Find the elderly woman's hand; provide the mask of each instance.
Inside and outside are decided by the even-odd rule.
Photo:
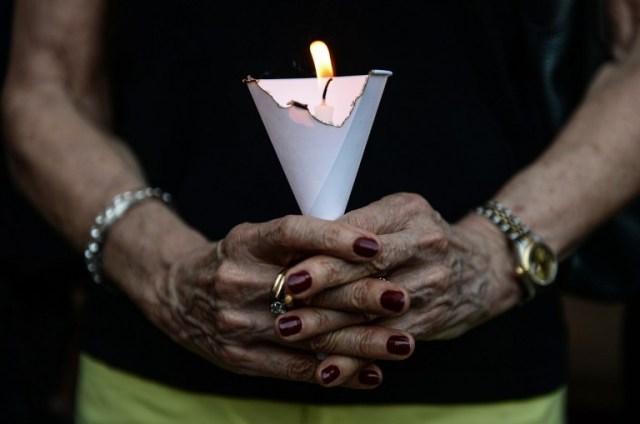
[[[281,316],[274,327],[274,317],[269,309],[269,293],[278,273],[289,264],[314,255],[329,256],[353,263],[369,262],[377,256],[380,240],[376,235],[343,222],[331,222],[303,216],[289,216],[265,223],[237,225],[221,242],[200,244],[172,264],[165,278],[155,284],[158,305],[147,305],[147,315],[173,339],[220,366],[238,373],[320,383],[327,386],[340,385],[353,388],[373,388],[381,382],[381,371],[372,361],[378,359],[404,359],[412,352],[413,340],[407,332],[386,328],[370,329],[364,334],[342,328],[365,323],[378,316],[394,316],[405,312],[408,306],[406,290],[379,280],[359,282],[342,291],[341,298],[333,298],[327,306],[333,308],[319,315],[317,308],[302,306]],[[297,279],[299,287],[305,285],[304,276],[288,274],[290,282]],[[330,365],[320,366],[323,355],[329,355],[334,361]],[[297,336],[288,338],[275,333],[276,326],[281,333]]]
[[[372,261],[351,263],[321,256],[310,258],[297,264],[289,271],[289,275],[306,275],[309,282],[303,290],[296,290],[297,280],[293,279],[291,290],[296,298],[320,306],[327,306],[336,302],[353,283],[372,282],[370,276],[384,277],[410,292],[411,309],[398,317],[382,318],[375,321],[375,326],[386,326],[407,331],[417,339],[430,340],[456,337],[516,304],[521,296],[520,288],[513,278],[507,240],[489,221],[479,216],[471,215],[455,225],[450,225],[421,197],[414,194],[401,193],[388,196],[363,208],[348,213],[340,220],[376,233],[382,242],[382,250]],[[330,313],[318,308],[312,322],[330,319]],[[370,325],[360,326],[364,333]],[[300,314],[304,326],[307,318]]]

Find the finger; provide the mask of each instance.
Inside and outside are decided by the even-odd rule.
[[[275,324],[276,332],[282,339],[289,342],[307,339],[321,335],[325,333],[338,330],[345,327],[362,324],[369,321],[375,317],[363,314],[311,307],[304,307],[281,315],[276,319]]]
[[[427,202],[420,196],[408,193],[397,193],[392,195],[386,196],[381,199],[370,204],[365,207],[353,210],[342,216],[338,221],[348,223],[357,227],[365,229],[379,235],[397,231],[399,228],[403,228],[406,224],[408,214],[404,211],[408,208],[412,209]],[[400,209],[405,213],[397,213]]]
[[[277,325],[277,334],[283,339],[302,349],[329,354],[337,354],[376,360],[382,359],[387,360],[401,360],[411,355],[415,347],[415,341],[409,333],[391,328],[368,325],[353,325],[333,331],[329,331],[316,336],[305,337],[305,334],[314,334],[322,327],[331,325],[322,322],[314,324],[318,327],[310,327],[311,321],[308,316],[288,315],[279,318]],[[346,313],[333,311],[333,314],[348,314]],[[349,319],[341,317],[343,322]],[[326,318],[333,319],[332,315]]]
[[[358,261],[369,260],[378,254],[380,243],[377,235],[365,229],[359,228],[344,222],[329,221],[307,216],[291,215],[261,224],[244,224],[251,225],[251,236],[260,243],[248,243],[248,249],[257,257],[267,257],[276,252],[304,252],[308,254],[324,254],[334,256],[350,261]]]
[[[364,367],[356,374],[355,374],[342,385],[343,387],[361,389],[368,389],[377,387],[383,382],[383,374],[381,369],[375,364],[371,363]]]
[[[406,290],[386,280],[378,278],[366,278],[323,291],[315,295],[307,303],[308,305],[322,308],[365,313],[378,316],[390,316],[402,314],[408,310],[410,305],[410,297]]]
[[[249,346],[235,346],[227,347],[223,353],[221,363],[216,363],[234,372],[253,376],[270,377],[294,381],[316,383],[316,371],[320,362],[315,352],[310,352],[270,343],[262,343]]]
[[[276,320],[276,331],[283,337],[288,337],[292,340],[303,339],[356,324],[361,324],[379,317],[397,316],[409,310],[409,295],[405,289],[394,287],[390,284],[379,279],[368,278],[320,293],[302,308],[295,309],[279,316]]]
[[[338,355],[333,355],[325,358],[320,364],[316,372],[316,380],[321,386],[330,387],[340,386],[355,389],[371,389],[380,385],[382,381],[382,370],[376,365],[367,360]]]
[[[430,263],[441,262],[448,254],[451,243],[448,225],[437,212],[433,210],[425,199],[418,195],[403,193],[388,196],[365,207],[345,215],[345,219],[352,219],[354,223],[382,233],[379,238],[382,243],[380,252],[371,262],[353,263],[326,256],[315,256],[304,260],[291,267],[286,274],[285,284],[288,292],[294,299],[305,301],[330,288],[356,281],[368,276],[388,276],[401,267],[419,262]]]
[[[226,350],[225,355],[227,359],[226,364],[215,361],[217,365],[225,367],[237,373],[254,376],[269,377],[301,382],[317,383],[327,387],[331,387],[339,384],[344,387],[358,389],[376,387],[382,380],[382,371],[374,364],[369,364],[369,361],[363,359],[334,355],[320,359],[315,352],[306,352],[272,344],[258,344],[250,348],[235,346]]]
[[[304,304],[310,303],[336,309],[357,310],[386,315],[392,312],[399,313],[405,310],[406,306],[391,302],[393,299],[402,300],[408,305],[409,297],[404,289],[393,282],[393,276],[391,272],[413,255],[412,249],[406,248],[410,245],[405,238],[402,248],[396,248],[398,235],[380,236],[383,248],[377,259],[370,262],[360,263],[347,262],[328,256],[315,256],[304,260],[287,269],[284,282],[287,292],[297,301]],[[343,287],[341,291],[332,291],[339,287]],[[428,236],[423,236],[425,246]]]
[[[287,269],[285,276],[285,284],[287,292],[293,296],[296,300],[306,300],[310,299],[315,295],[324,291],[344,284],[353,282],[378,273],[378,266],[374,264],[375,261],[360,263],[347,262],[338,258],[324,255],[318,255],[303,260]],[[379,255],[385,255],[384,252]]]

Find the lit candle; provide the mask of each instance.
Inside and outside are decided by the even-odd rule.
[[[326,96],[328,87],[333,78],[333,71],[330,54],[328,48],[324,42],[320,41],[315,41],[309,46],[314,63],[319,89],[322,90],[322,95],[321,104],[314,106],[314,116],[319,120],[325,123],[332,124],[333,122],[333,114],[334,108],[326,103]]]

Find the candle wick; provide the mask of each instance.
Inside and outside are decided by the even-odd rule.
[[[333,79],[332,77],[330,78],[329,78],[325,86],[323,91],[322,98],[323,103],[325,103],[325,102],[327,91],[329,84]]]

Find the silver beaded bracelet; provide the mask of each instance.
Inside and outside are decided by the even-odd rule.
[[[168,205],[172,205],[172,198],[170,194],[165,192],[158,188],[145,187],[141,189],[128,191],[116,195],[112,200],[96,217],[93,225],[90,230],[90,239],[85,249],[84,253],[86,265],[93,281],[97,284],[102,284],[104,279],[102,271],[102,248],[105,242],[110,227],[121,218],[132,208],[147,199],[156,198],[161,200]]]

